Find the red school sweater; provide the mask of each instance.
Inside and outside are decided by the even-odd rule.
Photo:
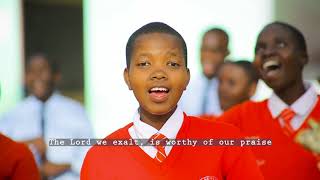
[[[243,179],[250,180],[258,180],[263,179],[260,171],[250,150],[236,146],[174,146],[166,159],[159,165],[138,146],[93,146],[86,155],[81,172],[81,180],[117,179],[131,179],[148,180],[153,179],[157,180],[162,179],[170,180],[183,179],[190,179],[239,180]],[[177,135],[177,139],[184,139],[188,138],[192,139],[225,138],[240,138],[239,130],[233,126],[223,123],[212,122],[189,116],[184,115],[184,119],[183,124]],[[131,139],[128,130],[134,123],[131,123],[126,126],[109,135],[106,139]]]
[[[40,178],[39,172],[36,165],[35,161],[31,152],[24,144],[18,143],[12,140],[5,136],[0,133],[0,180],[19,180],[23,179],[30,180],[39,180]]]
[[[267,138],[272,139],[272,146],[266,147],[254,147],[252,150],[257,158],[257,162],[266,180],[320,180],[320,172],[317,168],[317,162],[316,158],[311,152],[295,141],[296,135],[300,132],[309,127],[308,121],[312,119],[320,121],[320,102],[319,100],[314,108],[301,127],[291,136],[285,135],[280,125],[278,120],[273,118],[267,106],[267,100],[260,102],[255,102],[249,101],[239,105],[224,113],[218,120],[231,123],[240,128],[242,134],[243,134],[249,138]]]

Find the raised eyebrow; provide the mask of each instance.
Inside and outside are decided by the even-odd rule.
[[[150,56],[148,53],[143,53],[135,55],[134,61],[136,62],[147,59],[148,60]]]
[[[168,52],[170,53],[166,53],[168,54],[166,55],[173,56],[177,57],[178,55],[177,54],[173,52]]]
[[[181,54],[175,49],[173,49],[171,50],[165,54],[169,56],[179,57],[183,57],[183,55],[179,55]]]

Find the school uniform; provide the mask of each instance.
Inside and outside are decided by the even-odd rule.
[[[260,172],[250,151],[246,148],[226,146],[168,146],[164,147],[162,153],[156,146],[93,146],[87,154],[81,172],[81,180],[96,179],[138,179],[142,180],[153,179],[164,179],[168,180],[175,179],[251,179],[263,179]],[[173,139],[180,140],[184,139],[239,138],[240,136],[238,129],[230,125],[223,123],[212,122],[186,115],[178,108],[159,131],[147,124],[141,121],[138,112],[133,119],[133,122],[109,135],[106,139],[127,139],[136,138],[143,139],[152,137],[156,134],[161,135],[169,139]],[[163,153],[165,156],[161,161],[157,157]]]
[[[249,101],[236,106],[222,115],[218,120],[228,122],[233,124],[240,128],[241,132],[248,138],[265,138],[272,139],[272,146],[264,147],[254,147],[252,150],[257,158],[257,162],[265,178],[275,180],[279,179],[283,180],[320,179],[320,172],[317,168],[317,158],[312,152],[301,145],[297,140],[300,134],[311,128],[309,123],[312,121],[320,122],[320,98],[313,86],[306,84],[307,91],[290,106],[284,103],[278,96],[274,94],[268,99],[261,102],[255,102]],[[287,121],[288,117],[292,117],[290,121]],[[288,114],[288,108],[292,112]]]
[[[209,120],[216,120],[218,116],[219,117],[220,116],[208,115],[202,115],[197,117],[200,117],[198,118]]]
[[[14,141],[5,136],[0,133],[0,179],[3,180],[9,179],[12,180],[29,179],[36,180],[40,179],[39,173],[34,159],[32,154],[28,148],[23,144],[14,142]]]

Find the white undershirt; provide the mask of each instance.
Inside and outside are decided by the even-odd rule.
[[[293,110],[296,114],[292,120],[291,123],[292,128],[296,131],[297,130],[301,127],[304,122],[305,119],[307,118],[314,108],[318,101],[318,95],[316,89],[309,83],[305,82],[305,88],[308,90],[290,106],[288,105],[284,102],[274,93],[272,95],[269,99],[268,102],[268,109],[269,109],[271,113],[273,118],[277,118],[281,113],[283,110],[289,107]],[[283,119],[279,119],[281,127],[282,126],[284,125]]]
[[[175,139],[182,125],[184,116],[182,110],[178,107],[172,115],[162,127],[159,131],[153,127],[141,121],[139,112],[137,110],[136,112],[133,119],[133,126],[131,126],[128,130],[129,133],[132,139],[148,139],[153,135],[157,133],[160,133],[164,135],[169,139]],[[153,146],[139,146],[142,150],[152,158],[155,158],[157,151],[157,149]],[[166,155],[168,156],[173,146],[166,146],[165,149]]]

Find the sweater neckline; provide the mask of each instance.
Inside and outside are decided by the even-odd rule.
[[[164,175],[169,169],[172,165],[181,155],[184,149],[185,149],[184,146],[173,146],[171,151],[170,153],[164,161],[160,164],[158,163],[141,149],[139,146],[132,146],[132,149],[128,152],[130,153],[132,158],[154,174],[160,175]],[[187,137],[188,127],[189,129],[190,120],[186,114],[184,113],[183,123],[179,131],[178,132],[176,139],[184,139]],[[125,137],[126,137],[131,140],[131,137],[128,131],[128,129],[134,124],[130,122],[129,126],[124,127],[123,129]]]

